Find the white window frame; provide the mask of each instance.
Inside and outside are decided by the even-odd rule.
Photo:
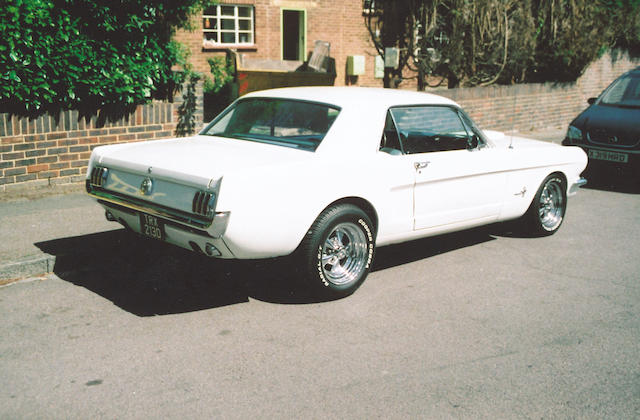
[[[203,23],[203,48],[216,48],[234,46],[255,46],[255,28],[254,17],[255,15],[254,6],[250,5],[242,5],[218,4],[205,10],[202,17]],[[222,29],[222,20],[234,20],[234,29]],[[234,34],[234,42],[222,42],[223,34]],[[222,15],[222,8],[228,8],[233,7],[233,16],[229,15]],[[240,16],[239,9],[245,9],[249,10],[249,16],[245,17]],[[240,29],[240,22],[249,22],[249,29]],[[240,42],[240,34],[248,34],[248,41],[244,42]],[[207,34],[214,34],[214,39],[207,39]],[[208,11],[214,11],[216,14],[207,14]]]

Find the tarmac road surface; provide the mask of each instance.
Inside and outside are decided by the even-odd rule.
[[[210,260],[160,243],[137,239],[120,229],[62,233],[35,242],[31,245],[55,257],[54,274],[0,288],[0,418],[589,418],[640,418],[640,191],[583,190],[570,199],[566,220],[557,235],[546,238],[520,238],[497,226],[378,249],[372,274],[354,295],[337,301],[317,302],[292,282],[290,260],[235,262]],[[99,207],[87,207],[91,217],[102,217]],[[80,212],[70,197],[71,213]]]

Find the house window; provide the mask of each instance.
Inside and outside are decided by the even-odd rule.
[[[373,0],[363,0],[363,14],[367,15],[368,14],[378,14],[381,12],[382,2]]]
[[[236,5],[220,5],[212,6],[204,10],[203,19],[203,46],[206,48],[234,45],[254,45],[254,10],[253,6]]]

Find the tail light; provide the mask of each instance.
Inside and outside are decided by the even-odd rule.
[[[108,168],[97,166],[92,169],[90,178],[90,182],[92,186],[102,187],[105,183],[107,179],[108,175]]]
[[[197,214],[208,217],[212,217],[214,213],[215,198],[215,194],[210,192],[201,191],[197,191],[194,195],[192,206],[192,211]]]

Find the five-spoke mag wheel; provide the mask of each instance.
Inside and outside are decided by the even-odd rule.
[[[324,294],[336,297],[345,296],[354,292],[364,280],[368,273],[372,262],[374,250],[374,227],[368,215],[357,206],[350,204],[340,204],[328,208],[316,220],[302,242],[299,253],[306,278],[314,288]]]
[[[551,235],[557,231],[562,223],[566,210],[566,183],[561,175],[552,174],[544,180],[536,194],[527,212],[523,217],[524,221],[524,225],[528,233],[537,236]]]
[[[561,181],[557,178],[553,178],[548,180],[543,186],[539,201],[539,219],[542,227],[548,231],[553,231],[557,229],[563,220],[565,209],[565,195]]]
[[[321,261],[321,265],[325,278],[330,282],[336,285],[342,285],[351,282],[361,275],[367,263],[368,253],[368,245],[366,235],[362,228],[355,224],[351,223],[340,223],[328,235],[322,247]]]

